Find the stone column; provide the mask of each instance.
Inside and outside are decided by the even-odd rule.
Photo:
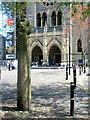
[[[32,54],[30,54],[30,65],[32,62]]]
[[[34,0],[34,11],[35,11],[34,15],[35,13],[34,18],[34,23],[35,29],[37,25],[36,24],[36,0]]]
[[[43,64],[41,65],[46,66],[48,64],[47,61],[47,25],[45,21],[45,24],[43,36]]]
[[[66,34],[64,34],[63,37],[63,45],[64,57],[64,63],[66,63],[66,47],[65,49],[66,45]]]
[[[41,65],[46,66],[47,66],[48,62],[47,63],[48,58],[47,53],[47,40],[46,36],[47,35],[43,36],[43,64]]]
[[[57,16],[58,18],[57,11],[56,14],[56,27],[58,25],[58,21]]]
[[[43,27],[43,23],[42,14],[41,17],[41,29]]]
[[[51,21],[51,14],[50,17],[50,28],[52,26]]]
[[[30,57],[30,65],[32,62],[32,52],[31,48],[30,43],[28,43],[29,47]],[[30,40],[31,39],[27,40],[30,41]]]
[[[47,12],[47,26],[50,27],[50,12],[48,7]]]
[[[47,53],[47,65],[49,65],[49,53]]]
[[[65,46],[63,46],[63,63],[67,62],[66,61],[66,55],[65,50]]]

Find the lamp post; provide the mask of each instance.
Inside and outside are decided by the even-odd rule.
[[[82,72],[83,70],[83,49],[82,51]]]
[[[70,58],[71,52],[70,41],[70,30],[69,33],[69,76],[70,74],[70,60],[71,56]]]
[[[84,73],[86,73],[85,60],[85,50],[84,53],[82,49],[82,72],[84,67]]]
[[[70,65],[72,61],[72,24],[71,13],[72,7],[72,3],[70,3],[70,19],[69,23],[70,21],[69,30],[69,76],[71,74],[70,69]],[[69,1],[72,2],[72,0]]]
[[[67,63],[69,66],[68,65],[69,71],[69,76],[70,74],[70,69],[71,57],[71,36],[70,35],[72,35],[71,32],[71,28],[70,30],[71,26],[71,22],[70,22],[69,26],[69,44],[68,57]],[[70,19],[69,18],[69,20],[70,20]],[[68,24],[67,23],[67,25],[68,25]]]
[[[84,53],[84,73],[86,73],[85,61],[85,50]]]

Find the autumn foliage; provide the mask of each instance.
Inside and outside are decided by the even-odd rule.
[[[71,9],[67,9],[68,15],[69,17],[67,18],[72,20],[72,31],[74,31],[79,37],[82,41],[83,45],[84,46],[82,46],[84,51],[84,48],[87,52],[86,47],[87,49],[87,36],[88,22],[88,11],[89,13],[88,8],[88,3],[85,3],[81,4],[77,4],[79,5],[75,4],[77,5],[73,4],[72,5]],[[67,25],[66,30],[66,32],[69,32],[70,30],[70,25],[71,24]]]

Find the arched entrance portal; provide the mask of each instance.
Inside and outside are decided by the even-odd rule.
[[[38,62],[39,64],[40,65],[41,65],[41,61],[43,58],[43,56],[41,48],[38,46],[37,46],[33,49],[32,54],[32,62]]]
[[[55,45],[53,46],[52,46],[49,52],[49,64],[51,65],[55,65],[56,64],[60,65],[61,61],[61,52],[59,48]]]

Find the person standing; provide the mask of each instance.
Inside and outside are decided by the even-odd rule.
[[[9,63],[9,72],[10,70],[10,61]]]

